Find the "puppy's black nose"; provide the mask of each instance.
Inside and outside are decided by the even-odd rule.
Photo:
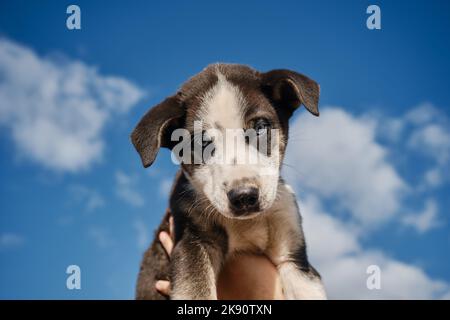
[[[239,188],[235,188],[228,192],[227,196],[229,200],[232,211],[237,214],[243,214],[258,211],[259,209],[259,190],[254,187],[241,187]]]

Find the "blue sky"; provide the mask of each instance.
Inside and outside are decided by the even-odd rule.
[[[176,170],[167,151],[162,151],[152,168],[144,170],[129,140],[130,131],[145,111],[178,88],[181,83],[210,63],[221,61],[248,64],[259,70],[288,68],[307,74],[321,84],[321,117],[315,120],[302,109],[295,114],[287,162],[295,167],[284,171],[299,196],[311,258],[323,275],[332,298],[450,298],[449,170],[450,156],[450,60],[450,4],[446,1],[292,1],[162,2],[76,1],[81,9],[82,30],[70,31],[65,26],[67,1],[1,1],[0,9],[0,298],[114,298],[132,298],[141,255],[166,207],[168,187]],[[372,291],[365,287],[366,267],[372,264],[380,265],[383,289]],[[82,275],[82,290],[67,290],[65,269],[70,264],[80,265]],[[382,30],[368,30],[366,9],[372,3],[381,7]]]

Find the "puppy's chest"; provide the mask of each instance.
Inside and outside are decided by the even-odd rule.
[[[301,236],[301,227],[298,220],[292,211],[285,211],[281,212],[275,212],[267,213],[266,216],[255,219],[236,221],[225,226],[228,237],[228,252],[231,254],[239,252],[246,252],[263,253],[276,259],[288,255],[298,242]]]
[[[232,254],[233,253],[245,251],[246,252],[264,252],[267,248],[270,242],[271,237],[267,219],[259,219],[256,221],[237,221],[226,225],[225,227],[228,237],[228,252]]]
[[[229,221],[223,225],[228,235],[228,254],[242,252],[263,253],[272,259],[273,263],[280,263],[289,257],[301,244],[303,240],[303,234],[301,226],[300,217],[295,203],[289,197],[284,201],[280,201],[275,204],[271,212],[267,212],[262,216],[254,219]]]

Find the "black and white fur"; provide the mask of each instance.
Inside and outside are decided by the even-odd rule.
[[[302,104],[313,114],[318,116],[319,87],[317,83],[301,74],[288,70],[277,70],[261,73],[246,66],[229,64],[213,64],[186,82],[176,94],[168,98],[147,112],[132,133],[132,141],[138,152],[145,168],[152,164],[160,147],[173,148],[175,143],[171,139],[172,132],[179,127],[193,132],[194,121],[201,121],[206,129],[249,129],[261,118],[280,133],[279,141],[274,149],[257,164],[239,163],[215,163],[209,160],[201,164],[190,164],[182,163],[171,193],[169,209],[157,231],[168,230],[169,213],[174,217],[175,245],[170,261],[156,237],[145,254],[139,275],[136,295],[136,299],[162,299],[166,298],[155,290],[155,281],[167,279],[171,281],[171,299],[217,299],[216,286],[217,278],[225,261],[231,256],[241,252],[265,254],[278,268],[285,297],[289,299],[326,299],[325,291],[318,273],[308,262],[301,218],[293,192],[279,175],[288,138],[288,121],[295,110]],[[244,193],[249,190],[255,191],[251,206],[239,204],[239,209],[232,205],[235,193]],[[226,145],[217,145],[217,150],[226,150]],[[221,156],[217,151],[213,157]],[[254,148],[249,152],[259,152]]]

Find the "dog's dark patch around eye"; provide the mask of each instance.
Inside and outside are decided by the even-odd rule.
[[[253,129],[258,133],[256,134],[261,134],[265,133],[262,131],[270,129],[272,126],[269,120],[265,118],[258,118],[253,121]]]
[[[271,133],[271,129],[265,129],[267,130],[265,134],[263,135],[258,135],[257,138],[257,150],[264,155],[270,157],[272,152],[271,148],[272,138]]]

